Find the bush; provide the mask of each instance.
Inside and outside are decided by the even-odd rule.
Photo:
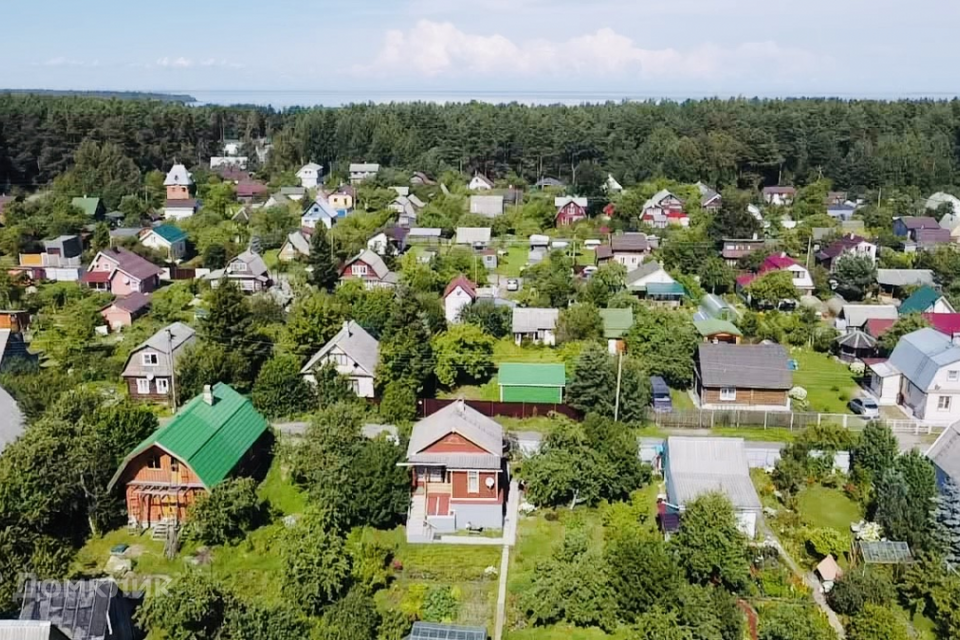
[[[412,384],[401,381],[392,381],[386,387],[380,405],[380,414],[385,421],[393,423],[406,423],[414,420],[417,413],[417,398]]]
[[[453,591],[449,588],[445,587],[434,587],[427,592],[423,607],[423,616],[425,620],[439,622],[444,622],[449,623],[456,619],[459,609],[459,602]]]
[[[828,601],[831,607],[840,614],[851,616],[858,615],[868,604],[879,605],[885,605],[893,601],[896,595],[894,586],[889,578],[884,574],[878,571],[861,569],[852,571],[842,576],[836,583],[828,595]]]
[[[216,486],[207,494],[200,495],[194,504],[188,509],[188,524],[186,528],[186,535],[189,539],[198,541],[208,545],[217,545],[236,541],[243,538],[245,534],[261,525],[266,518],[266,504],[258,497],[256,482],[250,478],[228,479]]]
[[[807,529],[805,533],[805,539],[810,548],[821,558],[831,555],[838,558],[849,549],[849,541],[843,533],[831,528],[816,528],[812,529]]]

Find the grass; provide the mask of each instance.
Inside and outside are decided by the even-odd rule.
[[[529,251],[525,246],[512,246],[507,249],[507,255],[503,256],[498,256],[498,265],[496,271],[498,275],[509,278],[518,278],[526,265]]]
[[[513,339],[508,337],[495,342],[493,357],[494,364],[498,364],[506,362],[535,363],[553,363],[562,362],[561,352],[553,348],[541,345],[531,345],[517,346]]]
[[[839,489],[830,488],[818,485],[813,485],[800,491],[797,497],[797,505],[801,519],[804,523],[816,528],[832,528],[850,535],[850,524],[859,521],[862,517],[859,505],[848,497]]]
[[[694,409],[695,407],[692,399],[686,390],[670,389],[670,394],[673,407],[676,410]]]
[[[833,359],[831,356],[804,349],[792,349],[789,356],[798,361],[799,369],[793,373],[793,385],[805,388],[808,393],[807,399],[811,411],[827,413],[850,413],[846,403],[860,392],[856,378],[846,365]]]

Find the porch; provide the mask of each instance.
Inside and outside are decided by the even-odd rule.
[[[129,526],[145,529],[161,524],[169,524],[178,525],[185,521],[188,508],[195,501],[197,490],[203,490],[195,486],[152,484],[137,485],[129,484],[126,497]]]

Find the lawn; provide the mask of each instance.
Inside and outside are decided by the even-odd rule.
[[[797,503],[801,519],[804,523],[813,527],[824,528],[832,528],[850,535],[850,524],[857,522],[862,518],[859,505],[844,494],[840,489],[836,489],[815,485],[802,489],[798,496]]]
[[[508,253],[504,256],[498,256],[498,265],[495,273],[501,276],[511,278],[517,278],[527,263],[529,251],[526,246],[512,246],[507,249]]]
[[[695,407],[692,399],[686,390],[670,389],[670,394],[672,403],[674,410],[694,409]]]
[[[804,349],[791,349],[789,357],[798,361],[799,369],[793,373],[793,384],[807,390],[810,410],[825,413],[850,413],[846,403],[860,392],[856,378],[846,365],[835,360],[831,356]]]
[[[539,345],[528,345],[518,346],[513,339],[508,337],[497,341],[494,347],[493,360],[495,364],[507,362],[514,363],[552,363],[563,362],[562,351],[547,346]]]

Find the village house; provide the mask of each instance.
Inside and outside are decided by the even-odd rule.
[[[680,305],[683,299],[687,294],[685,288],[667,273],[658,262],[651,260],[642,263],[639,267],[628,272],[625,279],[626,289],[640,298],[657,305],[675,307]]]
[[[478,172],[477,172],[468,184],[468,189],[474,191],[486,191],[494,188],[493,182]]]
[[[176,226],[164,224],[144,231],[140,237],[140,243],[145,246],[156,250],[166,255],[169,260],[178,261],[186,255],[187,239],[187,234]]]
[[[335,365],[339,374],[347,378],[354,393],[361,398],[375,398],[375,374],[379,359],[379,342],[353,320],[344,322],[343,328],[315,354],[309,360],[301,370],[301,375],[312,384],[316,384],[315,371],[318,367],[328,363]]]
[[[284,197],[291,201],[298,202],[302,200],[307,194],[307,189],[302,186],[288,186],[286,187],[281,187],[277,195],[283,196]]]
[[[767,243],[766,240],[755,238],[749,239],[724,239],[721,254],[728,266],[736,266],[739,260],[747,256],[756,251],[764,249]]]
[[[151,302],[150,294],[135,292],[115,299],[112,303],[101,310],[100,314],[109,327],[110,331],[119,331],[123,328],[131,326],[135,320],[148,312]]]
[[[299,169],[296,174],[301,186],[306,189],[315,189],[321,183],[322,175],[322,166],[316,163],[310,162]]]
[[[548,346],[556,346],[556,327],[559,316],[559,309],[537,308],[514,308],[512,318],[512,331],[516,344],[520,345],[524,340],[537,344],[544,344]]]
[[[486,247],[491,242],[492,231],[490,227],[457,227],[456,231],[455,242],[456,245],[466,245],[478,250]]]
[[[956,313],[956,311],[947,298],[941,293],[930,286],[923,286],[916,290],[912,295],[902,302],[898,310],[900,315],[912,313],[951,314]]]
[[[356,185],[361,183],[368,179],[375,177],[380,170],[380,165],[375,163],[352,163],[349,165],[350,183]]]
[[[0,621],[0,637],[10,640],[136,640],[143,635],[134,623],[134,612],[144,598],[142,593],[124,593],[112,578],[89,580],[27,580],[20,588],[19,596],[22,600],[18,620]]]
[[[689,219],[687,214],[684,210],[684,201],[668,190],[663,189],[646,201],[643,206],[640,218],[641,222],[658,229],[665,228],[670,225],[689,227]]]
[[[951,339],[954,343],[960,346],[960,313],[922,313],[923,318],[935,329]],[[896,319],[869,319],[862,330],[875,339],[879,339],[896,323]]]
[[[755,538],[757,531],[757,522],[762,510],[762,505],[751,479],[744,440],[740,438],[712,437],[686,437],[672,436],[667,439],[664,450],[662,463],[666,485],[666,503],[661,503],[661,525],[667,533],[671,532],[677,528],[669,525],[670,518],[664,517],[668,514],[674,515],[674,524],[678,516],[682,528],[682,515],[687,505],[707,493],[720,492],[731,502],[736,515],[738,529],[750,539]]]
[[[413,425],[405,462],[400,465],[410,468],[413,489],[407,523],[407,542],[432,542],[437,534],[452,533],[459,530],[503,529],[505,496],[509,483],[504,452],[503,428],[459,399]]]
[[[453,279],[447,286],[443,294],[442,299],[444,304],[445,316],[448,323],[455,323],[459,321],[459,315],[464,308],[476,301],[477,297],[476,285],[464,276],[460,275]]]
[[[709,343],[726,343],[735,345],[741,343],[742,333],[732,322],[726,320],[710,318],[711,319],[694,320],[694,324],[703,341]]]
[[[829,217],[839,221],[846,221],[851,220],[857,209],[856,205],[849,203],[839,203],[837,204],[831,204],[827,206],[826,212]]]
[[[916,242],[918,238],[917,233],[922,230],[931,230],[940,229],[939,224],[935,218],[929,217],[924,217],[908,216],[897,218],[893,221],[893,231],[896,236],[909,239]]]
[[[224,280],[233,281],[245,293],[257,293],[270,288],[273,284],[267,267],[261,256],[257,253],[248,249],[231,260],[224,269],[212,270],[204,279],[210,282],[211,287],[215,288]]]
[[[869,258],[871,262],[876,263],[877,245],[868,241],[861,236],[850,234],[843,237],[817,252],[816,257],[816,262],[832,272],[842,256],[849,256],[865,258]]]
[[[173,165],[165,177],[164,184],[166,191],[166,200],[164,208],[164,218],[178,220],[188,218],[195,214],[199,203],[191,197],[191,189],[194,183],[192,176],[183,164],[178,163]]]
[[[939,246],[948,245],[954,242],[954,238],[950,229],[937,228],[935,229],[920,229],[914,234],[915,240],[913,241],[908,240],[903,243],[903,251],[907,253],[918,251],[935,251]]]
[[[340,280],[344,281],[355,278],[363,281],[367,289],[381,287],[395,287],[399,280],[395,272],[390,271],[383,259],[373,251],[365,249],[356,256],[346,262],[341,269]]]
[[[321,224],[327,229],[331,229],[338,218],[338,211],[332,207],[326,198],[318,195],[316,200],[307,204],[301,216],[301,227],[312,229],[316,228],[317,224]]]
[[[588,199],[584,197],[579,197],[566,196],[562,197],[556,197],[554,202],[557,212],[555,218],[555,223],[557,227],[564,226],[569,226],[586,219],[587,215]]]
[[[129,355],[121,375],[131,399],[135,400],[173,404],[173,379],[176,363],[186,350],[195,343],[195,330],[185,324],[176,321],[160,330],[141,344]]]
[[[111,249],[104,249],[97,254],[82,277],[81,282],[91,288],[112,293],[116,296],[124,296],[134,292],[149,293],[159,288],[161,269],[157,266],[131,251],[119,247]]]
[[[83,243],[79,235],[61,235],[61,236],[43,241],[43,252],[35,254],[19,254],[19,262],[20,270],[29,272],[32,278],[59,281],[68,281],[75,282],[79,280],[83,272],[82,262]]]
[[[937,484],[942,493],[950,483],[960,486],[960,424],[954,423],[945,429],[925,454],[934,466]]]
[[[300,258],[310,257],[311,235],[308,230],[299,229],[289,234],[280,249],[278,255],[279,262],[291,262]]]
[[[595,250],[595,259],[598,265],[612,261],[616,262],[624,266],[628,272],[639,267],[650,253],[659,246],[658,238],[641,233],[628,232],[611,237],[609,245],[602,245]]]
[[[877,269],[877,280],[881,293],[889,297],[901,297],[902,293],[906,287],[917,287],[934,284],[934,278],[932,270],[926,269]]]
[[[701,209],[705,211],[715,211],[719,210],[722,204],[722,197],[717,191],[699,180],[696,184],[701,197],[700,202]]]
[[[485,217],[494,218],[503,214],[504,210],[504,196],[500,195],[471,195],[469,202],[469,210],[471,214],[480,215]]]
[[[83,196],[81,197],[74,197],[71,202],[71,205],[81,210],[88,218],[96,220],[102,220],[106,214],[106,209],[102,200],[98,197],[93,197]]]
[[[603,330],[603,336],[607,343],[609,353],[616,354],[625,351],[625,344],[623,339],[632,327],[634,323],[633,310],[628,307],[626,308],[614,308],[600,309],[599,312],[601,318]]]
[[[788,357],[785,349],[779,344],[765,344],[747,345],[743,344],[709,343],[699,345],[695,371],[695,386],[701,408],[710,409],[754,409],[774,411],[789,411],[790,399],[788,393],[792,386],[792,373],[788,365]]]
[[[407,229],[407,240],[409,244],[416,244],[439,245],[442,234],[442,229],[438,228],[418,227],[411,227]]]
[[[559,404],[563,402],[566,379],[564,364],[548,363],[502,363],[498,369],[497,381],[501,402]]]
[[[108,491],[119,485],[124,487],[128,522],[131,527],[148,528],[160,525],[177,526],[186,521],[189,506],[227,478],[251,473],[260,466],[271,444],[270,430],[267,422],[254,408],[249,400],[224,383],[219,383],[212,387],[206,386],[202,394],[189,401],[168,424],[158,429],[127,455],[108,485]]]
[[[756,274],[746,274],[739,276],[736,280],[738,290],[743,291],[757,278],[768,273],[776,271],[785,271],[791,273],[793,285],[801,295],[812,294],[815,287],[811,275],[806,268],[784,253],[768,256],[761,265]]]
[[[356,198],[356,190],[353,186],[341,184],[333,192],[328,195],[327,199],[331,207],[338,212],[338,216],[342,217],[354,209]],[[343,215],[339,212],[344,212]]]
[[[792,204],[796,196],[797,192],[795,188],[788,186],[771,186],[762,188],[762,197],[765,203],[777,206],[787,206]]]
[[[242,202],[251,202],[260,199],[268,193],[269,189],[265,184],[255,180],[244,180],[236,183],[236,198]]]
[[[379,232],[370,238],[367,242],[367,248],[380,256],[396,256],[402,254],[406,249],[406,240],[410,229],[394,226]]]
[[[867,305],[850,304],[843,305],[834,326],[842,333],[857,330],[863,330],[866,326],[868,321],[876,319],[888,319],[894,321],[898,318],[898,311],[896,306],[890,305]]]

